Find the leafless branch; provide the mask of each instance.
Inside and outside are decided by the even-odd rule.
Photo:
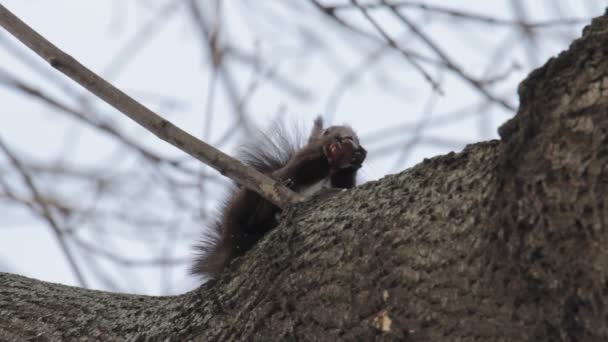
[[[62,252],[70,265],[72,271],[81,287],[86,287],[87,283],[76,261],[74,256],[65,239],[62,231],[51,212],[44,198],[38,190],[33,180],[27,171],[23,166],[17,157],[4,142],[0,137],[0,148],[11,163],[19,173],[24,183],[32,194],[36,207],[31,206],[32,209],[36,209],[38,214],[44,218],[50,226],[53,233],[58,242]]]
[[[0,4],[0,25],[44,59],[52,66],[74,80],[105,101],[159,137],[210,166],[244,186],[257,192],[278,206],[284,208],[287,204],[299,202],[300,198],[290,190],[274,181],[268,177],[245,166],[242,163],[194,137],[139,103],[89,70],[73,58],[57,48],[11,13],[8,9]]]

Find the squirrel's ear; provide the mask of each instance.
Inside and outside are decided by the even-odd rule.
[[[308,141],[309,143],[317,139],[322,136],[323,130],[323,118],[319,115],[314,121],[312,129]]]

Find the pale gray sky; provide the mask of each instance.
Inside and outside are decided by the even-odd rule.
[[[498,105],[483,103],[477,91],[453,73],[427,68],[432,77],[441,81],[443,96],[433,91],[425,79],[396,52],[387,53],[375,63],[363,62],[383,46],[342,30],[304,0],[284,1],[235,0],[223,2],[221,40],[254,56],[258,72],[237,61],[231,64],[230,72],[240,94],[248,94],[243,107],[254,124],[262,128],[282,112],[289,120],[309,124],[320,112],[332,118],[333,123],[350,123],[360,134],[370,153],[361,180],[373,180],[404,169],[428,157],[460,150],[467,143],[496,138],[496,127],[514,113]],[[73,57],[192,134],[214,144],[237,119],[232,102],[222,90],[217,90],[212,124],[204,135],[212,74],[196,28],[185,6],[187,2],[151,1],[6,0],[2,4]],[[487,25],[445,17],[429,17],[428,12],[412,10],[408,13],[465,72],[480,78],[507,76],[490,89],[494,94],[517,107],[516,85],[535,67],[566,48],[572,39],[579,36],[583,25],[549,26],[538,30],[534,40],[527,41],[522,31],[511,26]],[[84,168],[116,163],[116,170],[132,168],[134,160],[115,161],[118,146],[110,138],[16,91],[0,85],[2,107],[1,138],[32,160],[69,162]],[[35,278],[68,284],[77,284],[46,223],[21,208],[0,202],[0,268]],[[125,116],[94,99],[70,80],[58,74],[10,36],[0,30],[0,73],[7,73],[75,106],[85,101],[104,119],[116,123],[124,132],[161,154],[185,158],[183,154],[129,121]],[[114,262],[77,253],[90,287],[151,294],[183,292],[198,283],[185,272],[187,264],[164,271],[151,267],[119,269]],[[460,1],[449,1],[450,8],[508,20],[516,18],[523,5],[527,22],[540,22],[562,18],[586,18],[603,13],[602,1]],[[190,247],[202,226],[174,211],[166,212],[161,204],[145,209],[180,223],[175,244],[138,243],[141,232],[120,231],[130,239],[106,241],[84,229],[78,236],[92,244],[111,246],[125,256],[156,258],[161,252],[176,258],[191,258]],[[375,13],[385,29],[409,49],[431,56],[430,50],[387,13]],[[75,202],[87,203],[91,196],[80,191],[77,184],[44,184],[42,188],[61,192]],[[353,8],[343,12],[356,25],[373,34],[374,28]],[[390,146],[410,147],[407,137],[425,129],[414,148],[404,155]],[[251,81],[269,73],[289,79],[289,88],[263,78],[258,83]],[[209,188],[211,200],[203,205],[213,208],[223,190],[217,186]],[[238,138],[217,146],[226,152],[233,154]],[[87,267],[100,267],[108,275],[124,275],[103,277],[88,272]],[[216,18],[209,0],[205,5],[207,18]],[[446,119],[446,114],[460,111],[457,121]],[[396,132],[378,134],[378,130],[394,126]],[[420,1],[424,3],[447,6],[446,1]],[[359,75],[354,79],[344,78],[352,71]]]

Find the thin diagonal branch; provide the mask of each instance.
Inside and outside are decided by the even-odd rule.
[[[378,22],[369,14],[367,9],[359,6],[356,0],[351,0],[353,4],[357,6],[360,10],[366,19],[373,25],[377,32],[381,34],[388,44],[390,46],[399,51],[414,68],[432,85],[433,89],[441,94],[443,94],[440,86],[437,81],[433,79],[427,71],[409,54],[401,49],[398,43],[384,30],[382,28]]]
[[[5,6],[0,5],[0,25],[45,60],[52,66],[84,87],[113,107],[117,109],[160,138],[208,165],[245,187],[251,189],[278,206],[284,208],[288,205],[301,201],[301,197],[285,187],[279,184],[267,176],[248,167],[210,145],[200,140],[171,123],[135,100],[94,73],[69,55],[59,49],[31,28],[12,13]]]
[[[469,75],[453,61],[449,57],[436,43],[415,25],[403,14],[394,7],[390,6],[385,0],[381,0],[400,21],[401,21],[411,30],[432,50],[445,62],[446,67],[461,77],[488,99],[501,105],[506,109],[514,112],[516,109],[513,105],[509,104],[506,100],[498,98],[489,92],[480,82]],[[351,0],[351,1],[358,6],[356,0]]]

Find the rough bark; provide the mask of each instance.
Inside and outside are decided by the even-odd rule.
[[[569,49],[530,75],[520,88],[520,112],[500,129],[502,140],[470,145],[463,152],[430,159],[413,168],[351,190],[318,198],[288,210],[281,225],[258,244],[245,258],[237,259],[220,278],[184,295],[173,297],[149,297],[99,292],[46,283],[10,274],[0,274],[0,340],[189,340],[309,340],[324,341],[347,340],[537,341],[552,340],[581,341],[608,341],[608,248],[607,211],[603,197],[608,188],[608,16],[597,19]]]

